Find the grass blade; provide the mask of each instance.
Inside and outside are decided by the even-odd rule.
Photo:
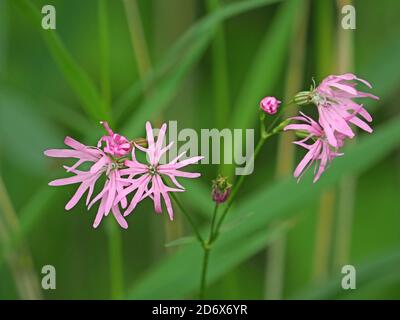
[[[100,59],[99,68],[100,66],[101,82],[101,90],[102,98],[108,112],[109,112],[111,96],[110,87],[110,74],[109,51],[109,40],[108,23],[107,4],[107,0],[98,0],[98,10],[99,32],[99,45],[100,49],[99,53]]]
[[[79,66],[72,56],[68,51],[56,32],[53,30],[45,30],[41,28],[41,15],[37,8],[28,0],[19,0],[11,2],[14,4],[24,13],[30,16],[34,23],[34,25],[40,27],[43,38],[51,54],[65,78],[73,90],[80,101],[85,112],[95,120],[110,120],[105,105],[101,99],[97,90],[94,84],[90,79],[86,72],[82,69]]]
[[[398,272],[400,265],[400,252],[398,247],[393,250],[385,253],[378,257],[364,262],[354,264],[357,272],[357,294],[373,282],[378,283],[386,284],[386,280],[388,275],[390,276],[390,282],[399,281],[400,275]],[[290,299],[333,299],[347,296],[351,297],[354,294],[351,289],[346,291],[342,289],[341,282],[343,276],[341,273],[340,276],[331,278],[327,281],[317,287],[310,287],[290,297]]]
[[[206,16],[189,29],[174,45],[167,53],[163,59],[147,74],[142,81],[135,82],[122,94],[120,98],[116,100],[115,105],[117,119],[121,119],[132,104],[148,87],[153,85],[157,81],[173,66],[186,58],[184,57],[190,55],[192,51],[191,47],[198,46],[197,42],[201,41],[203,36],[210,33],[220,23],[227,19],[254,9],[273,3],[279,2],[281,0],[247,0],[227,5],[218,10],[214,13]],[[186,49],[186,53],[181,53]],[[209,37],[208,41],[212,40]]]
[[[225,38],[225,34],[223,26],[219,26],[215,33],[215,37],[212,42],[213,83],[214,91],[214,107],[216,111],[216,123],[217,128],[224,128],[228,120],[226,116],[229,112],[230,101],[229,96],[229,90],[227,58]],[[208,11],[212,13],[216,11],[220,7],[219,0],[208,0],[207,3]]]
[[[143,124],[150,118],[152,114],[156,114],[164,109],[167,104],[171,101],[184,78],[186,74],[192,66],[201,56],[207,47],[210,37],[209,33],[202,37],[201,41],[197,42],[196,46],[192,47],[188,55],[181,62],[179,66],[173,73],[173,74],[161,83],[150,97],[143,102],[141,106],[139,106],[134,115],[130,117],[127,124],[123,127],[122,131],[126,134],[133,137],[138,136],[143,132]]]

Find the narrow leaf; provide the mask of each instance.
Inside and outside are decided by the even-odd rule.
[[[44,40],[51,54],[61,71],[67,81],[77,96],[87,114],[91,116],[94,120],[108,119],[105,106],[101,99],[95,86],[85,71],[81,69],[70,53],[68,51],[56,32],[53,30],[45,30],[41,28],[41,19],[42,17],[40,13],[30,0],[17,0],[12,2],[14,4],[24,13],[30,16],[35,26],[40,28]]]

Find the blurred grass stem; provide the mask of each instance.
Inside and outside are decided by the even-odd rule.
[[[314,262],[313,269],[314,267],[314,280],[319,282],[324,281],[329,277],[330,254],[332,249],[332,237],[335,202],[335,190],[329,190],[322,193],[319,206],[315,245]]]
[[[203,261],[201,277],[200,295],[199,296],[202,301],[205,297],[206,279],[208,264],[211,247],[211,245],[214,233],[214,227],[216,219],[219,206],[218,203],[216,203],[213,210],[212,219],[210,227],[210,231],[208,240],[203,247],[204,254]]]
[[[303,76],[306,34],[308,15],[308,9],[309,5],[308,1],[303,1],[303,4],[297,12],[295,16],[295,21],[293,24],[292,37],[290,47],[290,54],[288,60],[288,67],[286,77],[285,99],[289,99],[295,95],[301,88]],[[264,293],[266,299],[281,299],[283,295],[286,248],[286,234],[284,233],[273,241],[267,250],[266,257],[267,261],[266,263]],[[289,175],[292,171],[295,152],[293,144],[294,136],[294,132],[288,132],[280,136],[278,143],[278,149],[276,173],[276,178],[280,179]],[[288,118],[295,115],[297,111],[297,108],[288,108],[282,109],[281,114],[283,113],[284,118]],[[278,225],[281,222],[277,221]]]
[[[339,186],[339,194],[337,216],[337,224],[335,237],[334,266],[336,268],[341,268],[344,264],[349,264],[352,227],[357,183],[357,178],[352,175],[343,178]],[[338,38],[338,49],[337,53],[338,67],[339,74],[343,73],[352,72],[354,68],[354,32],[351,30],[345,30],[338,24],[337,34]],[[352,0],[337,0],[337,9],[340,15],[341,9],[343,6],[352,4]]]
[[[329,276],[330,268],[330,261],[332,250],[332,232],[334,225],[334,209],[336,193],[334,188],[326,190],[322,193],[319,202],[319,208],[317,212],[317,222],[314,246],[313,268],[312,275],[314,280],[318,283],[325,280]],[[315,24],[319,26],[315,31],[316,73],[318,82],[333,72],[334,52],[335,41],[334,32],[334,2],[326,0],[323,0],[314,2],[315,8]]]
[[[107,232],[109,255],[110,281],[111,299],[120,299],[124,293],[124,282],[123,259],[123,253],[121,231],[114,220],[108,219]],[[109,32],[107,8],[107,0],[100,0],[98,4],[99,42],[100,51],[99,56],[100,56],[101,96],[104,104],[109,112],[110,119],[112,119],[110,104],[111,100],[110,82],[109,45]]]
[[[212,70],[213,76],[214,98],[214,105],[216,112],[216,122],[217,128],[223,128],[226,126],[228,118],[230,102],[229,95],[229,86],[226,47],[225,32],[222,24],[220,24],[216,30],[211,49],[212,51]],[[212,13],[220,8],[220,0],[207,0],[207,7],[209,12]]]
[[[39,287],[39,283],[31,255],[27,247],[22,243],[17,249],[6,253],[6,260],[9,264],[10,270],[13,276],[17,291],[21,299],[37,300],[42,298]],[[0,238],[3,247],[12,241],[13,234],[18,234],[20,230],[19,220],[9,197],[8,193],[1,176],[0,177]]]
[[[112,299],[119,299],[123,296],[124,292],[124,288],[123,263],[122,242],[121,231],[120,229],[114,220],[108,219],[107,232],[109,252],[110,281],[111,285],[111,295]]]
[[[123,0],[123,2],[127,18],[131,39],[131,41],[136,59],[138,66],[140,77],[141,79],[145,79],[144,78],[151,67],[147,44],[146,43],[145,37],[138,5],[136,0]]]
[[[110,88],[110,74],[109,51],[109,29],[108,25],[107,4],[107,0],[99,0],[98,5],[98,12],[99,34],[99,43],[100,69],[101,87],[101,91],[102,97],[108,113],[110,112],[111,93]]]

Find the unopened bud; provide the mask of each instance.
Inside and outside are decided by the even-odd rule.
[[[230,194],[232,185],[228,182],[228,178],[223,176],[219,175],[216,179],[212,181],[212,199],[218,204],[224,203],[226,201]]]
[[[298,93],[297,93],[294,98],[293,100],[296,104],[300,106],[303,105],[310,104],[312,100],[312,92],[308,91],[302,91]]]
[[[278,100],[274,97],[266,97],[262,99],[260,103],[260,108],[266,113],[271,115],[275,114],[278,110],[279,106],[281,103],[282,102]]]

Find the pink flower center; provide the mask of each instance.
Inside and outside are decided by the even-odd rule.
[[[148,172],[151,176],[155,176],[154,175],[158,174],[157,168],[158,170],[157,166],[149,165],[148,168]]]

